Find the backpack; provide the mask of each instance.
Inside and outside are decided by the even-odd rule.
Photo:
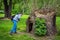
[[[15,16],[14,14],[12,17],[11,15],[11,22]]]

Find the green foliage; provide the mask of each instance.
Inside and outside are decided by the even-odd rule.
[[[34,0],[12,0],[12,13],[14,13],[14,14],[22,10],[24,10],[24,14],[30,14],[31,10],[33,6],[32,7],[33,1]],[[57,6],[57,16],[60,16],[60,0],[55,1],[57,0],[35,0],[37,1],[37,5],[35,5],[39,8],[43,8],[42,7],[47,4],[48,6],[48,4],[54,6],[52,7],[56,7]],[[0,10],[4,10],[4,7],[3,0],[0,0]],[[57,5],[56,4],[57,2]],[[56,5],[56,6],[55,6],[55,5]]]
[[[58,32],[57,35],[60,36],[60,17],[56,17],[56,24],[57,28],[56,26]]]
[[[39,36],[41,36],[45,35],[47,31],[46,28],[45,20],[43,19],[38,19],[37,17],[35,25],[35,34]]]
[[[14,5],[14,9],[12,9],[12,13],[15,14],[22,11],[23,12],[24,5],[22,3],[20,4],[16,4]],[[26,11],[25,8],[24,10]]]
[[[12,9],[12,13],[15,14],[19,12],[20,12],[20,8],[19,4],[15,4],[14,9]]]

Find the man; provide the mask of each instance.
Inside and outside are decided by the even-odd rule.
[[[17,25],[17,23],[20,19],[22,15],[22,14],[19,13],[17,14],[13,17],[12,23],[13,21],[13,28],[11,30],[10,34],[16,33]]]

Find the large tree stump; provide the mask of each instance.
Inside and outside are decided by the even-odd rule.
[[[50,10],[44,13],[46,13],[47,14],[43,14],[44,12],[45,11],[40,12],[42,11],[35,11],[35,13],[36,17],[40,18],[44,18],[46,21],[47,34],[47,35],[52,36],[50,35],[55,35],[57,31],[56,28],[56,15],[54,10]]]
[[[52,36],[50,35],[55,35],[57,31],[56,28],[56,14],[54,10],[50,9],[45,9],[47,10],[35,10],[30,16],[27,20],[27,24],[26,22],[27,26],[27,32],[32,32],[34,35],[35,25],[35,17],[42,18],[44,18],[46,22],[47,34],[47,35]],[[33,14],[34,14],[34,15],[33,16]]]

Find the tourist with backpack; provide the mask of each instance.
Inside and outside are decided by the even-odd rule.
[[[11,30],[10,34],[16,33],[17,25],[17,23],[20,19],[22,15],[22,14],[19,13],[11,17],[12,23],[13,21],[13,26]]]

